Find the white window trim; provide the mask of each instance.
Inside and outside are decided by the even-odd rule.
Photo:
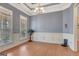
[[[11,34],[10,38],[12,41],[12,37],[13,29],[13,12],[9,9],[6,8],[2,6],[0,6],[0,12],[10,15],[11,20],[10,18],[11,22],[11,30],[10,34]]]
[[[22,15],[20,15],[20,34],[21,32],[21,21],[23,18],[26,22],[26,27],[27,29],[27,24],[28,26],[27,21],[27,17],[26,17]],[[19,39],[21,40],[27,38],[25,37],[23,38]]]

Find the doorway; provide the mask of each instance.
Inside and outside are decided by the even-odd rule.
[[[77,34],[76,32],[77,36],[77,52],[79,49],[79,4],[77,7]]]
[[[73,20],[74,18],[73,23],[73,28],[74,40],[74,47],[75,51],[79,51],[79,10],[78,12],[79,8],[79,4],[74,4],[73,9]]]

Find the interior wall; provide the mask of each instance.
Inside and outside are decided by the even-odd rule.
[[[62,11],[50,13],[39,15],[31,16],[31,29],[32,29],[37,32],[46,32],[59,33],[68,33],[72,34],[73,32],[73,11],[72,7],[71,7],[67,9]],[[65,28],[65,24],[67,24],[67,28]]]
[[[30,16],[28,16],[28,15],[14,7],[8,4],[8,3],[0,3],[0,6],[6,7],[5,8],[10,9],[11,11],[13,11],[13,18],[12,19],[13,22],[12,22],[13,24],[12,24],[13,26],[12,26],[13,30],[12,31],[13,31],[11,39],[13,41],[10,43],[3,46],[0,46],[0,52],[4,51],[13,47],[15,47],[15,46],[19,45],[25,42],[27,42],[29,39],[28,39],[28,36],[26,36],[27,38],[23,38],[23,40],[21,39],[21,37],[20,37],[20,15],[23,15],[23,16],[27,17],[27,23],[28,23],[28,26],[27,27],[29,29],[30,28]],[[20,39],[21,39],[21,40]]]
[[[68,43],[69,47],[73,50],[75,50],[74,47],[74,42],[75,40],[74,39],[73,26],[74,23],[73,22],[74,18],[73,20],[73,14],[74,16],[73,11],[73,5],[70,5],[72,6],[67,9],[63,11],[63,37],[64,39],[68,39]],[[67,27],[65,27],[65,24],[67,24]]]
[[[31,16],[31,29],[35,30],[37,32],[58,32],[56,33],[60,32],[63,33],[61,32],[66,33],[71,33],[72,35],[73,31],[73,7],[72,6],[70,7],[65,10],[57,12],[50,13],[39,15]],[[67,24],[67,28],[65,28],[65,24]]]
[[[45,32],[56,33],[62,33],[61,37],[62,37],[64,38],[60,40],[64,41],[62,40],[65,39],[69,40],[68,41],[68,44],[71,49],[74,50],[74,40],[73,27],[73,5],[70,6],[70,7],[62,11],[56,12],[45,14],[32,16],[31,19],[31,29],[32,29],[37,32]],[[51,41],[53,41],[54,38],[55,39],[55,40],[54,40],[55,42],[59,40],[57,39],[56,39],[55,38],[54,36],[53,39]],[[68,25],[65,25],[66,24]],[[59,34],[59,35],[60,35],[61,34]],[[39,34],[39,36],[40,36],[40,35]],[[37,37],[38,37],[38,36],[37,35]]]
[[[73,7],[71,5],[71,7],[63,11],[63,33],[68,33],[72,34],[73,32]],[[65,28],[65,24],[67,24],[67,28]]]
[[[63,20],[62,11],[58,11],[60,12],[47,13],[47,14],[36,15],[31,17],[31,29],[32,29],[36,32],[44,32],[57,33],[63,33]]]
[[[13,10],[13,32],[17,33],[20,32],[20,15],[22,15],[26,17],[27,17],[28,25],[28,30],[29,28],[30,24],[29,26],[30,22],[29,24],[30,20],[30,17],[26,14],[23,12],[12,6],[7,3],[0,3],[0,6],[2,6],[11,10],[12,12]]]
[[[72,6],[69,8],[63,11],[56,12],[50,13],[39,15],[32,16],[30,17],[16,8],[15,8],[10,5],[6,3],[2,3],[1,5],[0,3],[0,6],[4,6],[4,7],[9,9],[13,11],[13,32],[17,32],[17,33],[21,30],[19,29],[20,25],[19,23],[21,22],[19,22],[20,18],[19,14],[20,16],[20,14],[28,18],[28,28],[30,25],[30,28],[37,32],[43,32],[58,33],[63,33],[66,35],[63,36],[62,34],[61,37],[65,37],[64,38],[60,40],[67,39],[68,39],[68,43],[70,47],[70,48],[74,50],[74,46],[73,31],[73,7]],[[64,25],[67,24],[68,26],[66,29]]]

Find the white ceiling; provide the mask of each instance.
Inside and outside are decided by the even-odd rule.
[[[33,8],[37,7],[38,5],[38,3],[24,3],[25,5],[32,9]],[[41,3],[40,5],[44,7],[49,7],[47,6],[56,5],[60,3]]]
[[[41,6],[43,6],[45,10],[44,14],[45,13],[47,13],[59,11],[63,10],[71,6],[71,4],[69,3],[41,3]],[[37,14],[33,12],[33,8],[34,8],[39,5],[36,3],[11,3],[9,4],[20,10],[29,15],[30,16],[35,15]]]

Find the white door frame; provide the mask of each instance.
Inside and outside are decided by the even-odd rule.
[[[74,50],[77,51],[77,14],[78,4],[74,4],[73,9],[73,28],[74,40]]]

